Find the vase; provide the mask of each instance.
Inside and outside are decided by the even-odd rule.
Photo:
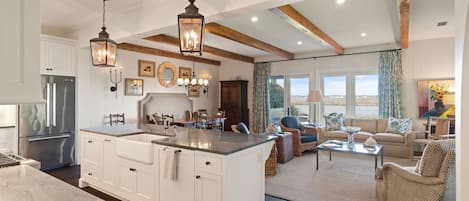
[[[348,135],[346,136],[348,136],[347,140],[348,144],[348,147],[353,147],[354,145],[354,133],[348,133]]]

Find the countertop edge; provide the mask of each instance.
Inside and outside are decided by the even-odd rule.
[[[119,137],[127,136],[132,135],[144,133],[143,131],[128,132],[121,134],[116,134],[110,133],[99,131],[94,130],[90,129],[80,129],[80,131],[88,132],[98,134],[110,136]]]
[[[275,140],[275,138],[268,138],[261,142],[260,142],[247,146],[227,152],[225,152],[214,150],[205,149],[182,145],[169,143],[163,142],[157,140],[153,140],[152,143],[155,144],[161,145],[168,146],[176,147],[190,150],[194,150],[199,151],[212,153],[217,154],[225,155],[229,155],[243,150],[254,147],[258,145],[262,144]]]

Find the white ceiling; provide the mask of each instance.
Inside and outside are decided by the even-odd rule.
[[[410,40],[422,40],[434,38],[454,37],[455,33],[454,20],[454,16],[455,0],[412,0],[410,10]],[[443,27],[436,27],[437,23],[442,21],[448,21],[447,25]]]
[[[97,20],[102,21],[102,0],[41,0],[40,3],[40,20],[42,24],[42,29],[47,32],[51,32],[60,35],[70,32],[90,22],[93,22]],[[144,0],[112,0],[107,2],[106,9],[108,13],[108,17],[114,13],[122,13],[140,6]]]
[[[347,0],[343,5],[337,5],[335,0],[304,0],[292,5],[296,9],[345,48],[360,47],[392,43],[396,43],[399,38],[398,13],[394,0]],[[295,54],[325,50],[330,50],[330,47],[324,46],[318,41],[306,35],[269,10],[255,10],[251,9],[237,15],[228,15],[217,22],[253,37]],[[41,0],[41,19],[43,32],[61,35],[75,30],[91,22],[101,19],[102,0]],[[410,40],[418,40],[454,36],[454,0],[412,0],[410,14]],[[262,57],[270,55],[269,53],[210,34],[206,34],[205,44],[225,50],[252,57]],[[148,0],[111,0],[108,5],[108,18],[118,15],[122,15],[127,11],[140,7]],[[141,40],[127,42],[178,52],[178,48],[168,45]],[[165,30],[166,34],[177,36],[177,31],[174,27]],[[444,27],[437,27],[436,23],[441,21],[448,21],[448,25]],[[220,60],[225,60],[224,58],[206,55],[203,57]],[[252,16],[257,16],[259,20],[254,23],[250,20]],[[169,2],[164,0],[154,0],[164,4]],[[366,37],[359,36],[363,32],[367,33]],[[173,11],[175,15],[183,9]],[[302,45],[297,45],[297,41],[303,41]]]

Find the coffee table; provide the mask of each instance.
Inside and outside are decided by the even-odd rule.
[[[374,147],[367,147],[362,143],[355,142],[353,146],[349,146],[347,142],[336,140],[328,140],[317,146],[318,150],[316,154],[316,170],[320,169],[319,168],[319,150],[322,150],[329,151],[329,161],[333,160],[332,159],[332,152],[342,152],[354,154],[365,155],[369,155],[374,156],[375,160],[375,170],[378,166],[378,155],[380,155],[381,161],[381,166],[382,166],[384,162],[384,158],[383,153],[384,155],[383,145],[378,144]]]

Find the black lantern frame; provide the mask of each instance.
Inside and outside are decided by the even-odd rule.
[[[205,24],[204,20],[204,16],[199,13],[199,9],[194,5],[195,0],[189,0],[190,4],[185,8],[185,12],[178,15],[178,23],[179,45],[181,54],[185,55],[186,54],[197,54],[202,55],[203,50],[204,28]],[[188,31],[191,30],[191,32]]]

